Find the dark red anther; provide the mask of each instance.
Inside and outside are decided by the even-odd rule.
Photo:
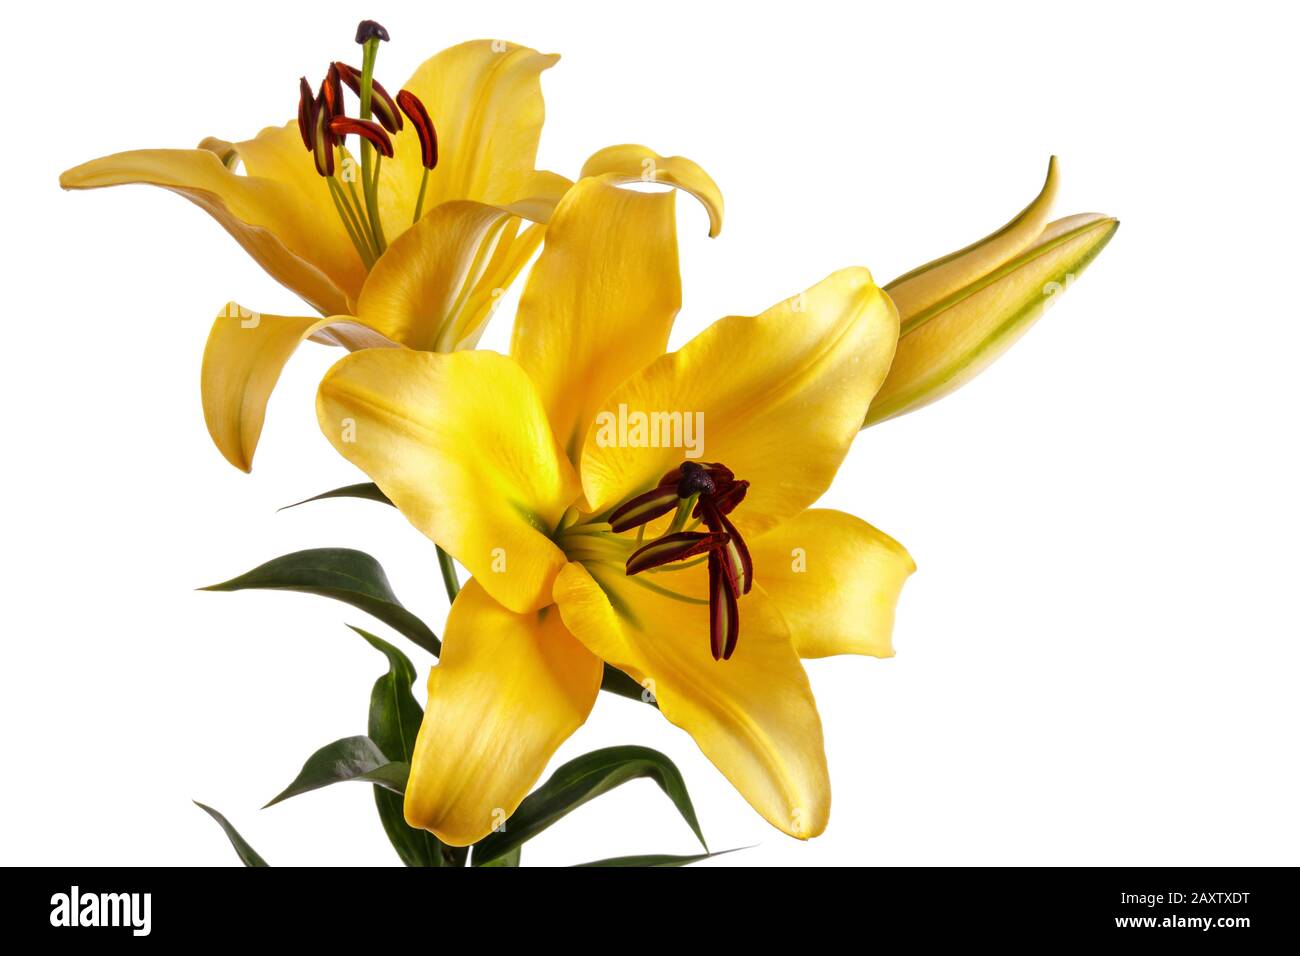
[[[356,44],[363,45],[371,39],[376,39],[387,42],[390,38],[388,33],[384,27],[375,21],[371,20],[363,20],[358,25],[355,38]]]
[[[310,86],[304,77],[300,77],[300,95],[297,120],[301,136],[305,147],[309,152],[313,150],[315,121],[314,110],[314,97]]]
[[[421,148],[421,162],[425,169],[431,170],[436,167],[438,160],[438,144],[436,130],[424,105],[419,98],[408,90],[402,89],[397,96],[397,102],[402,112],[409,118],[417,133]]]
[[[612,532],[620,533],[647,523],[675,509],[680,502],[675,487],[660,487],[632,499],[614,511],[609,517]]]
[[[321,89],[323,98],[331,119],[336,116],[341,116],[345,114],[342,91],[341,77],[336,63],[331,63]]]
[[[330,131],[341,140],[348,135],[355,134],[361,136],[375,146],[379,153],[386,158],[391,158],[394,154],[392,142],[387,133],[379,123],[345,116],[335,116],[330,122]]]
[[[753,568],[752,559],[743,538],[730,520],[719,509],[715,500],[700,498],[701,516],[705,524],[712,532],[725,535],[726,539],[719,553],[722,560],[722,569],[736,597],[750,592],[753,581]]]
[[[335,153],[336,139],[331,130],[332,115],[329,106],[331,98],[329,91],[330,79],[328,75],[322,82],[312,109],[312,147],[316,169],[319,175],[329,178],[335,174]]]
[[[727,538],[725,534],[698,532],[678,532],[660,538],[642,547],[629,557],[626,563],[626,574],[633,575],[670,563],[679,561],[718,549],[726,543]]]
[[[390,134],[395,134],[403,129],[403,121],[397,105],[379,82],[372,79],[371,84],[372,93],[371,106],[375,116]],[[357,96],[361,96],[362,80],[361,72],[354,67],[341,62],[335,62],[335,66],[343,82]]]
[[[728,660],[732,655],[738,642],[739,620],[737,597],[730,586],[722,566],[723,562],[716,551],[709,554],[709,594],[710,648],[715,660]]]
[[[743,500],[749,486],[749,482],[745,480],[733,481],[724,491],[717,492],[713,497],[713,503],[719,512],[724,515],[731,513]],[[692,517],[702,518],[702,510],[698,503]]]

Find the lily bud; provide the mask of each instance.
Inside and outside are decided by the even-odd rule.
[[[900,336],[893,363],[867,414],[864,427],[913,411],[950,393],[984,370],[1025,332],[1104,248],[1120,224],[1116,219],[1099,214],[1080,214],[1051,222],[1047,221],[1058,183],[1056,157],[1051,159],[1043,190],[1015,219],[993,234],[964,249],[917,268],[883,287],[899,309]]]

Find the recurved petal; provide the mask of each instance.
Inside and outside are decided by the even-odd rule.
[[[536,245],[535,238],[518,239],[519,220],[509,209],[460,199],[438,205],[389,245],[372,269],[361,292],[357,314],[363,322],[413,350],[452,351],[462,341],[480,331],[493,303],[492,290],[500,294],[527,260],[517,252],[531,252]],[[516,241],[522,241],[521,250],[511,250]]]
[[[380,347],[393,344],[345,315],[327,318],[272,315],[254,312],[231,301],[216,317],[206,343],[201,372],[201,388],[204,414],[209,433],[226,460],[246,472],[251,470],[253,456],[263,427],[267,403],[285,364],[303,339],[329,331],[337,338],[345,338],[356,347]]]
[[[724,205],[720,189],[704,169],[694,162],[682,156],[663,157],[644,145],[624,144],[607,147],[592,155],[583,166],[581,177],[607,176],[618,182],[629,183],[634,182],[667,184],[689,192],[703,204],[709,216],[709,236],[716,237],[722,229]]]
[[[897,304],[904,329],[913,318],[994,269],[1031,245],[1037,238],[1047,223],[1058,186],[1057,162],[1054,156],[1050,158],[1046,180],[1037,197],[1013,219],[997,231],[969,246],[921,266],[889,283],[884,287]]]
[[[997,268],[954,293],[934,307],[915,316],[902,327],[896,355],[889,374],[872,403],[864,424],[869,425],[915,410],[946,395],[976,376],[1009,348],[1077,278],[1107,244],[1119,225],[1117,220],[1098,214],[1085,214],[1064,218],[1047,226],[1034,244]]]
[[[187,197],[221,224],[268,273],[325,315],[351,313],[366,270],[344,231],[331,202],[325,182],[316,175],[294,124],[266,129],[252,140],[231,144],[209,139],[201,149],[131,150],[94,160],[62,173],[60,183],[66,189],[87,189],[131,183],[159,185]],[[247,175],[236,172],[236,157],[242,159]],[[214,146],[230,147],[221,154]]]
[[[749,543],[757,580],[782,612],[799,655],[808,659],[848,653],[890,658],[894,652],[891,638],[896,604],[905,581],[916,568],[910,556],[898,542],[859,518],[835,510],[809,509]]]
[[[784,832],[804,840],[822,833],[828,817],[830,797],[821,726],[811,690],[780,613],[759,587],[740,600],[740,640],[730,661],[715,661],[710,650],[706,573],[702,567],[650,575],[655,585],[671,588],[690,600],[666,597],[614,566],[570,564],[560,573],[553,593],[566,626],[592,653],[629,674],[653,693],[665,718],[689,732],[706,755],[761,815]]]
[[[514,614],[493,600],[474,579],[461,590],[448,617],[440,662],[430,671],[427,707],[417,739],[405,795],[405,815],[409,825],[430,830],[442,841],[453,846],[469,846],[506,821],[539,777],[555,750],[587,717],[598,694],[603,665],[567,631],[555,606],[526,614]]]
[[[857,431],[868,404],[888,369],[897,337],[897,312],[865,268],[838,271],[808,290],[754,317],[734,316],[720,320],[676,352],[661,357],[625,382],[606,399],[598,426],[588,433],[580,465],[584,489],[592,509],[598,513],[652,486],[687,456],[725,464],[739,478],[750,482],[744,502],[731,516],[745,535],[757,535],[804,510],[828,488]],[[637,432],[638,420],[648,424]]]
[[[451,199],[470,199],[500,206],[553,192],[545,184],[561,178],[548,173],[546,182],[539,182],[534,166],[545,111],[539,76],[559,58],[497,39],[465,42],[436,54],[419,67],[404,87],[422,100],[437,131],[439,150],[438,166],[430,172],[424,210]],[[395,138],[395,158],[384,162],[381,171],[381,194],[385,229],[390,237],[409,227],[424,170],[417,136],[412,130]]]
[[[605,398],[626,378],[663,353],[681,300],[674,196],[670,193],[645,193],[624,189],[603,178],[582,179],[564,196],[548,228],[543,250],[528,277],[517,312],[511,348],[512,357],[526,369],[538,388],[558,440],[575,462],[587,430]]]
[[[487,351],[463,351],[447,354],[394,349],[373,349],[353,353],[334,365],[320,385],[317,404],[320,427],[341,454],[364,471],[415,526],[459,560],[496,600],[520,614],[549,604],[551,584],[566,560],[549,536],[579,491],[574,471],[552,435],[540,401],[526,373],[509,358]]]

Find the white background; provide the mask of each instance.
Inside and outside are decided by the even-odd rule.
[[[272,864],[392,864],[366,787],[343,785],[260,811],[318,745],[364,731],[369,688],[385,665],[343,623],[386,629],[346,606],[308,595],[193,591],[296,548],[349,545],[378,556],[402,599],[439,630],[446,608],[431,545],[390,509],[364,502],[328,502],[278,514],[277,506],[360,478],[316,430],[314,387],[338,351],[306,346],[290,364],[274,397],[252,477],[228,467],[205,435],[198,396],[199,359],[212,316],[231,297],[256,310],[293,313],[297,300],[261,273],[213,222],[174,194],[141,187],[68,195],[56,187],[59,170],[118,149],[243,138],[294,115],[297,78],[355,54],[352,31],[363,15],[388,26],[378,74],[393,90],[425,56],[465,38],[501,37],[565,55],[544,80],[548,115],[539,164],[572,176],[594,148],[628,140],[697,159],[720,181],[728,206],[722,238],[707,241],[703,211],[680,199],[685,300],[675,343],[723,314],[758,311],[845,265],[867,264],[881,282],[997,228],[1037,192],[1050,153],[1062,159],[1058,214],[1105,211],[1124,221],[1112,244],[1039,326],[986,374],[942,403],[861,434],[825,503],[859,514],[905,542],[920,567],[902,595],[893,660],[831,659],[808,665],[825,725],[835,800],[826,835],[805,845],[768,828],[680,732],[648,708],[606,695],[556,761],[616,742],[660,747],[681,766],[713,848],[756,845],[716,864],[1294,864],[1298,862],[1296,391],[1295,25],[1280,5],[958,5],[657,3],[649,7],[479,0],[464,4],[104,4],[42,9],[42,27],[10,52],[5,190],[4,629],[0,705],[6,739],[0,855],[6,864],[234,864],[234,854],[191,797],[221,808]],[[557,864],[634,852],[692,852],[692,836],[651,783],[636,782],[588,805],[526,847],[524,863]],[[484,345],[504,346],[513,294]]]

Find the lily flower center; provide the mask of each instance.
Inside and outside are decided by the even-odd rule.
[[[748,548],[728,515],[741,503],[750,485],[722,464],[688,461],[664,475],[654,489],[632,498],[615,508],[603,522],[578,523],[561,530],[558,540],[571,560],[621,563],[628,576],[686,570],[707,561],[709,578],[709,597],[707,603],[710,610],[710,647],[715,660],[728,660],[734,652],[739,638],[738,601],[753,588],[753,566]],[[672,512],[676,512],[665,532],[648,542],[644,541],[647,524]],[[696,599],[638,577],[637,582],[665,596],[694,603]],[[635,541],[621,535],[635,528],[639,530]]]
[[[413,212],[412,225],[420,219],[430,171],[436,167],[438,156],[436,130],[422,101],[408,90],[400,90],[395,100],[373,76],[379,44],[390,39],[386,30],[375,21],[366,20],[359,23],[355,41],[362,46],[362,65],[360,69],[341,62],[332,62],[315,95],[305,77],[300,78],[298,125],[306,150],[311,153],[317,173],[327,181],[341,223],[368,270],[388,247],[379,211],[379,176],[382,159],[394,157],[393,137],[405,130],[404,115],[419,140],[423,176]],[[341,152],[348,135],[360,138],[361,158],[359,173],[350,157]],[[358,97],[358,116],[348,116],[344,106],[343,85]]]

